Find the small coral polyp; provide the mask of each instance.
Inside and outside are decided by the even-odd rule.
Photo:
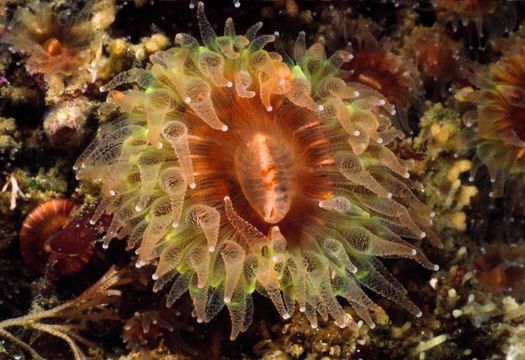
[[[224,36],[216,36],[199,3],[198,18],[204,45],[188,34],[176,35],[177,47],[152,55],[150,72],[133,72],[117,77],[108,89],[127,81],[140,83],[146,88],[113,93],[109,96],[127,115],[126,120],[105,130],[76,163],[79,179],[100,181],[103,199],[92,221],[105,213],[114,215],[104,242],[106,247],[113,238],[127,238],[128,248],[137,250],[137,266],[156,264],[154,291],[159,290],[175,279],[167,298],[168,307],[189,289],[198,322],[209,322],[226,304],[232,319],[231,339],[246,330],[251,321],[253,310],[252,293],[256,291],[270,298],[282,318],[288,319],[296,308],[305,313],[312,326],[317,327],[319,313],[324,320],[331,316],[342,327],[355,324],[336,298],[344,297],[370,326],[374,326],[369,311],[378,309],[361,288],[366,287],[396,302],[415,315],[422,314],[402,287],[376,257],[403,257],[413,259],[429,269],[437,269],[408,239],[418,240],[425,237],[439,243],[428,228],[432,213],[413,194],[406,185],[410,163],[400,160],[386,146],[400,133],[390,126],[388,102],[375,91],[359,85],[348,85],[338,77],[340,65],[349,60],[349,54],[341,50],[328,59],[320,43],[306,49],[304,33],[300,34],[294,52],[295,63],[263,48],[274,40],[274,35],[255,35],[263,24],[257,23],[243,35],[236,35],[230,18],[226,22]]]
[[[390,110],[393,116],[394,123],[398,128],[408,132],[412,132],[409,125],[408,118],[409,109],[420,113],[424,107],[423,88],[418,69],[410,60],[392,52],[390,43],[386,40],[378,41],[372,33],[374,25],[359,18],[348,26],[353,33],[352,50],[351,60],[342,67],[346,71],[340,75],[345,81],[361,83],[375,90],[384,96],[394,107]]]
[[[95,29],[92,22],[78,19],[78,15],[63,12],[59,13],[55,11],[50,3],[34,1],[25,7],[18,9],[15,15],[15,23],[0,40],[1,42],[9,44],[12,50],[26,56],[26,68],[30,74],[42,74],[45,81],[52,95],[60,95],[68,86],[72,86],[76,90],[89,80],[88,68],[100,46],[100,29]]]
[[[458,77],[461,69],[460,58],[461,47],[459,43],[452,39],[445,30],[437,26],[431,27],[416,27],[407,38],[404,47],[404,53],[408,58],[412,59],[417,66],[425,83],[426,90],[433,89],[434,96],[446,96],[451,82]]]
[[[472,28],[479,38],[492,39],[512,30],[516,24],[518,10],[513,2],[504,0],[467,0],[463,1],[451,0],[432,0],[432,4],[434,8],[439,22],[451,25],[452,29],[456,32],[462,27],[466,29]],[[473,39],[469,43],[472,47]]]
[[[125,322],[123,329],[123,340],[129,349],[135,352],[140,352],[149,347],[156,347],[163,336],[163,332],[174,332],[174,327],[165,316],[164,319],[159,311],[145,311],[143,312],[137,312],[129,319]]]
[[[487,167],[493,186],[492,196],[497,197],[502,195],[507,180],[514,179],[522,183],[525,179],[525,45],[524,41],[520,41],[499,60],[489,67],[487,73],[481,76],[477,81],[479,89],[470,94],[468,100],[477,108],[465,114],[464,121],[467,126],[473,128],[475,132],[473,139],[476,149],[477,158]]]

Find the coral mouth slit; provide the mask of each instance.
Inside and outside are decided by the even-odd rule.
[[[55,38],[50,38],[52,39],[47,40],[43,46],[43,47],[48,54],[52,56],[56,56],[61,54],[63,49],[61,44],[59,40]]]
[[[293,164],[293,158],[287,148],[283,149],[282,154],[276,154],[281,158],[275,159],[275,152],[279,152],[281,146],[274,140],[265,135],[257,133],[252,141],[246,144],[245,151],[236,150],[235,165],[237,176],[244,194],[252,207],[259,215],[263,217],[264,221],[272,224],[277,223],[285,217],[290,207],[291,197],[289,193],[293,185],[290,180],[286,172]]]
[[[338,296],[346,299],[363,320],[374,327],[370,312],[379,309],[361,288],[365,287],[399,304],[416,316],[421,313],[402,287],[376,258],[381,257],[403,257],[413,259],[431,271],[437,268],[408,241],[425,237],[435,244],[440,242],[428,227],[432,212],[405,185],[410,163],[399,159],[386,147],[401,133],[391,127],[389,110],[392,106],[375,91],[358,84],[346,83],[338,77],[341,65],[350,59],[347,52],[337,52],[328,59],[320,43],[306,49],[303,32],[299,36],[294,52],[295,65],[285,63],[281,55],[263,48],[276,38],[271,35],[256,35],[262,24],[256,24],[243,35],[236,35],[231,18],[226,21],[224,36],[217,36],[204,14],[204,5],[199,2],[197,14],[204,46],[189,34],[177,34],[176,41],[179,46],[153,55],[151,69],[118,76],[104,89],[111,90],[125,82],[145,83],[137,78],[150,79],[144,89],[130,90],[119,96],[108,96],[127,116],[127,120],[103,129],[100,137],[87,148],[75,165],[79,179],[101,182],[102,199],[92,218],[94,222],[106,213],[113,216],[104,240],[105,246],[114,238],[127,239],[127,248],[136,250],[138,267],[156,262],[154,292],[171,283],[166,303],[169,307],[187,290],[191,296],[197,322],[208,322],[225,306],[232,320],[231,339],[246,330],[253,317],[252,293],[256,291],[269,298],[283,319],[289,319],[297,307],[316,328],[319,316],[326,320],[331,316],[339,326],[355,326],[355,322],[338,301]]]
[[[283,232],[291,236],[289,241],[298,243],[302,241],[301,220],[312,218],[319,210],[316,203],[330,195],[326,191],[330,186],[330,178],[319,171],[322,162],[329,163],[328,140],[319,141],[325,137],[315,113],[299,108],[286,100],[274,101],[274,110],[270,113],[266,112],[259,98],[244,99],[235,97],[233,89],[225,89],[224,93],[212,99],[215,104],[236,104],[216,108],[218,118],[226,122],[230,130],[223,132],[212,129],[200,123],[194,128],[189,126],[190,140],[190,150],[197,187],[191,193],[191,198],[198,202],[206,202],[213,198],[219,207],[220,200],[227,196],[231,198],[236,212],[243,215],[260,233],[268,233],[271,225],[278,224]],[[257,114],[255,119],[250,114]]]

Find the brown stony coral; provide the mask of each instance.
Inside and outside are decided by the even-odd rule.
[[[432,4],[435,10],[438,22],[450,25],[455,33],[464,29],[469,48],[473,48],[476,44],[480,49],[484,49],[490,40],[500,36],[512,30],[517,22],[517,12],[516,5],[512,1],[500,0],[466,0],[462,1],[454,0],[432,0]]]
[[[438,26],[431,27],[416,27],[407,38],[404,45],[404,55],[415,63],[420,72],[426,88],[432,96],[446,96],[450,83],[460,75],[461,65],[460,61],[461,45],[456,41],[452,39],[444,29]]]
[[[347,71],[342,77],[346,82],[357,82],[372,88],[382,94],[396,108],[391,112],[394,117],[394,124],[399,128],[406,131],[412,130],[409,124],[408,114],[410,109],[416,112],[420,112],[424,109],[423,96],[423,88],[418,69],[411,61],[393,52],[389,41],[385,39],[381,41],[377,40],[373,34],[373,24],[363,19],[359,19],[349,24],[353,28],[353,32],[351,44],[352,48],[352,59],[342,67]]]
[[[470,141],[476,149],[476,157],[487,167],[493,186],[492,196],[498,197],[503,194],[504,187],[509,179],[517,180],[522,186],[525,180],[525,42],[519,41],[497,62],[489,66],[487,72],[482,74],[475,80],[479,89],[468,95],[467,99],[475,108],[465,114],[464,119],[465,125],[473,130],[466,133]]]
[[[521,299],[525,296],[525,270],[524,266],[525,254],[525,250],[524,243],[508,244],[500,242],[491,243],[487,248],[482,248],[482,255],[475,258],[474,263],[477,269],[478,278],[482,285],[492,292],[499,293],[509,293]]]
[[[96,76],[93,70],[92,61],[100,55],[103,30],[112,21],[99,18],[104,12],[94,5],[88,6],[77,13],[72,13],[71,9],[60,11],[56,10],[51,3],[37,2],[31,2],[30,4],[17,10],[14,16],[14,23],[2,37],[0,41],[9,44],[11,50],[25,56],[25,65],[30,74],[41,74],[47,86],[50,97],[58,96],[66,91],[82,90],[86,83],[94,81]],[[90,11],[94,12],[90,18],[85,15]],[[111,6],[111,2],[107,0],[107,6]]]
[[[299,35],[294,51],[295,63],[286,63],[280,54],[264,48],[276,38],[272,35],[257,35],[261,23],[249,28],[245,36],[236,34],[231,19],[227,19],[224,36],[217,36],[204,14],[203,3],[198,4],[198,18],[204,45],[188,34],[179,34],[175,37],[178,46],[151,56],[152,66],[148,71],[132,71],[117,77],[105,89],[111,89],[125,82],[135,82],[144,88],[112,93],[110,97],[127,116],[124,121],[105,128],[98,139],[86,149],[75,165],[79,179],[98,182],[102,185],[102,200],[92,220],[104,214],[114,215],[103,245],[108,248],[110,240],[127,238],[128,248],[135,249],[138,256],[137,267],[156,263],[154,291],[172,283],[166,302],[171,305],[187,290],[192,298],[198,322],[209,322],[224,306],[228,309],[232,322],[231,339],[249,327],[254,309],[252,295],[256,291],[271,299],[282,319],[289,319],[297,308],[306,315],[312,327],[318,327],[318,316],[324,319],[333,318],[340,327],[356,325],[336,298],[345,298],[370,327],[374,326],[370,312],[380,309],[360,287],[366,287],[398,303],[418,317],[421,313],[402,287],[379,261],[378,257],[400,257],[413,259],[429,269],[438,270],[411,242],[427,238],[435,244],[440,243],[429,228],[432,213],[411,191],[406,184],[412,162],[400,160],[387,146],[400,134],[390,124],[391,105],[376,91],[360,84],[347,84],[341,77],[341,65],[351,57],[345,50],[328,57],[320,43],[306,47],[304,32]]]
[[[127,347],[133,353],[138,353],[147,358],[149,350],[159,347],[162,343],[172,349],[177,349],[178,355],[185,353],[190,354],[196,357],[203,358],[204,356],[191,348],[183,339],[183,333],[191,334],[195,332],[194,328],[184,323],[181,318],[180,314],[170,309],[165,309],[161,311],[153,310],[140,310],[135,312],[131,318],[127,319],[123,327],[122,338]],[[208,349],[202,349],[204,352]]]

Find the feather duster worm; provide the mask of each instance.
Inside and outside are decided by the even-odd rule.
[[[263,24],[257,23],[243,35],[236,35],[231,18],[226,21],[224,36],[217,36],[205,16],[202,2],[197,8],[203,46],[189,34],[178,34],[175,39],[179,46],[151,56],[152,66],[149,72],[134,71],[117,77],[104,91],[125,82],[135,82],[146,89],[112,93],[111,97],[127,115],[126,120],[103,131],[99,139],[89,146],[75,165],[79,179],[101,181],[103,199],[92,220],[106,213],[114,215],[103,244],[107,247],[111,239],[128,237],[128,248],[136,248],[138,267],[156,262],[154,291],[159,290],[175,279],[167,298],[168,307],[188,290],[194,304],[198,322],[208,322],[226,305],[232,320],[231,339],[246,330],[251,321],[253,310],[252,294],[255,290],[271,299],[282,318],[290,318],[297,306],[315,328],[318,322],[317,314],[326,319],[330,316],[342,327],[355,324],[336,299],[341,296],[351,303],[360,317],[373,327],[369,311],[378,308],[360,287],[366,287],[396,302],[418,317],[421,313],[402,287],[376,258],[381,257],[403,257],[413,259],[429,269],[438,269],[417,248],[405,240],[427,238],[439,242],[427,228],[432,214],[412,193],[406,185],[409,163],[398,159],[386,146],[400,132],[390,127],[389,113],[393,107],[375,91],[358,84],[347,84],[338,77],[341,65],[351,57],[342,50],[327,58],[320,43],[306,49],[304,32],[300,34],[294,52],[294,61],[263,48],[274,40],[274,35],[255,35]]]
[[[474,136],[469,131],[467,135],[476,148],[476,156],[487,168],[493,184],[492,196],[497,197],[502,195],[506,182],[510,177],[523,183],[525,179],[525,47],[524,41],[520,41],[500,59],[501,60],[489,66],[487,73],[480,76],[477,80],[478,90],[471,93],[467,99],[477,108],[466,113],[464,117],[464,122],[467,127],[471,127],[474,131]],[[473,171],[478,168],[474,166]]]
[[[34,269],[51,277],[60,277],[72,275],[81,270],[89,261],[93,253],[96,236],[101,226],[107,225],[110,218],[106,216],[102,217],[97,223],[89,224],[89,220],[93,214],[94,207],[92,205],[85,207],[73,217],[73,212],[77,209],[77,205],[74,201],[66,199],[55,199],[46,202],[34,209],[25,219],[20,232],[20,246],[22,256]]]

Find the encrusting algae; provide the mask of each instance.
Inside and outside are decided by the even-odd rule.
[[[192,297],[198,322],[209,322],[226,304],[232,320],[231,338],[235,339],[251,322],[253,312],[252,293],[256,290],[271,299],[282,318],[289,319],[296,307],[307,316],[312,327],[318,327],[317,313],[325,319],[330,315],[342,328],[355,323],[336,300],[338,296],[347,299],[369,326],[374,327],[369,311],[379,309],[360,288],[366,287],[398,303],[416,316],[422,313],[375,257],[404,257],[413,259],[431,270],[438,270],[415,246],[403,239],[418,240],[427,237],[436,245],[440,243],[428,227],[433,213],[411,193],[406,184],[410,163],[398,159],[387,147],[400,133],[391,127],[389,118],[393,108],[378,92],[358,84],[346,83],[338,77],[340,66],[351,58],[343,50],[327,58],[320,43],[306,49],[304,34],[299,35],[292,60],[277,53],[264,50],[265,45],[276,40],[273,35],[256,36],[261,24],[256,24],[243,35],[236,35],[231,18],[226,21],[224,36],[217,36],[205,16],[203,3],[198,3],[198,16],[203,45],[189,34],[178,34],[175,39],[179,46],[153,55],[151,70],[118,75],[104,90],[111,90],[109,97],[126,115],[126,119],[104,129],[98,139],[84,152],[75,165],[79,180],[100,182],[103,199],[91,221],[97,221],[102,214],[112,215],[113,219],[104,239],[105,248],[113,238],[127,238],[127,248],[137,250],[137,267],[156,262],[154,292],[174,280],[166,301],[170,307],[187,289]],[[144,89],[121,92],[112,90],[125,82],[135,82]]]

